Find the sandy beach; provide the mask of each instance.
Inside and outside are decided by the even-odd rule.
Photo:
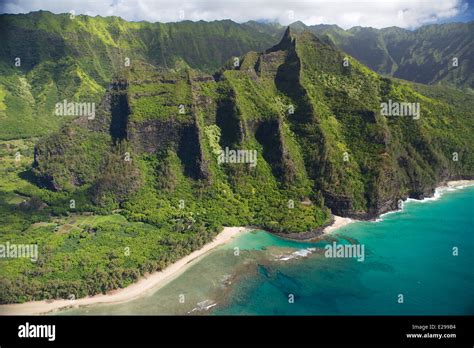
[[[200,249],[195,251],[174,263],[162,271],[153,273],[144,277],[137,282],[123,289],[117,289],[105,294],[101,294],[74,300],[34,301],[18,304],[0,305],[0,315],[37,315],[46,313],[68,307],[74,307],[85,306],[95,304],[109,304],[126,302],[146,295],[162,287],[181,274],[192,265],[216,247],[230,242],[236,235],[252,230],[246,227],[224,227],[223,231],[216,236],[213,241],[205,245]]]
[[[440,187],[456,188],[460,188],[468,186],[473,186],[474,184],[474,180],[458,180],[454,181],[448,181],[446,184],[446,185]]]
[[[330,225],[326,227],[323,231],[324,234],[327,234],[333,232],[333,231],[349,224],[356,221],[357,220],[350,219],[352,218],[337,216],[338,215],[333,215],[334,219],[334,222]]]

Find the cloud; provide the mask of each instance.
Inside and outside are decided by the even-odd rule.
[[[65,13],[73,11],[77,14],[112,16],[119,16],[127,20],[136,21],[144,20],[152,22],[171,22],[183,20],[203,20],[208,21],[226,19],[231,19],[237,22],[244,22],[250,20],[260,20],[275,21],[284,25],[300,20],[308,25],[319,24],[337,24],[345,29],[355,26],[369,26],[377,28],[392,26],[397,26],[405,28],[415,28],[424,24],[433,23],[455,17],[467,10],[468,4],[462,0],[394,0],[390,1],[376,0],[362,0],[356,1],[342,0],[237,0],[130,0],[4,0],[0,6],[0,13],[27,13],[31,11],[46,10],[56,13]]]

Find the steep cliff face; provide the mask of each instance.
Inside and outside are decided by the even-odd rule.
[[[171,206],[182,200],[202,213],[201,219],[218,219],[222,223],[252,223],[277,232],[315,231],[330,220],[328,206],[334,214],[367,219],[397,208],[400,199],[429,196],[440,181],[456,177],[471,177],[473,173],[472,144],[468,133],[473,124],[466,111],[414,89],[406,83],[381,77],[334,47],[307,32],[298,35],[287,30],[279,44],[262,53],[250,52],[231,61],[213,77],[188,68],[158,69],[144,62],[134,66],[123,76],[111,83],[95,120],[77,120],[75,124],[38,144],[35,172],[49,188],[72,190],[89,186],[96,197],[106,196],[115,199],[110,177],[104,178],[104,171],[118,172],[134,184],[121,183],[115,194],[118,202],[131,216],[148,221],[153,220],[152,213],[139,212],[137,202],[153,195],[161,197],[158,206]],[[383,104],[411,103],[414,113],[400,116],[381,113]],[[83,151],[81,157],[73,156],[81,147],[87,149],[93,138],[102,140],[93,155]],[[245,154],[241,163],[224,158],[225,150]],[[109,201],[97,199],[97,205]]]
[[[324,196],[326,205],[332,209],[333,213],[361,218],[371,218],[381,213],[397,208],[398,201],[407,197],[421,198],[431,195],[439,182],[459,175],[460,170],[472,176],[471,155],[466,156],[462,164],[452,160],[452,149],[456,142],[446,142],[447,138],[451,140],[456,129],[462,129],[464,120],[472,125],[464,113],[455,118],[450,114],[449,105],[445,103],[440,104],[415,92],[404,84],[382,78],[347,56],[307,32],[294,36],[288,29],[281,43],[259,58],[258,67],[262,70],[262,62],[277,61],[274,56],[285,57],[284,62],[279,65],[274,81],[279,91],[288,97],[296,105],[294,114],[288,115],[287,120],[301,146],[307,170],[315,185],[314,190],[320,189]],[[401,103],[415,103],[421,108],[418,116],[381,115],[381,105],[391,101]],[[459,151],[472,146],[465,133],[464,145],[458,147]],[[437,129],[445,140],[434,137],[433,126]],[[446,127],[446,120],[451,124]]]
[[[130,109],[127,90],[128,86],[127,81],[120,81],[114,85],[112,91],[112,98],[110,102],[111,108],[111,120],[109,130],[114,143],[117,143],[123,140],[128,139],[128,120],[130,113]]]

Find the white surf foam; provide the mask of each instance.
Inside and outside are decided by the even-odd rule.
[[[192,309],[192,310],[187,312],[188,314],[192,313],[196,311],[207,311],[211,308],[217,305],[218,304],[210,300],[207,300],[197,303],[197,306]]]
[[[403,203],[402,208],[382,214],[378,218],[373,221],[375,222],[379,222],[383,221],[385,216],[403,211],[406,203],[416,202],[419,203],[427,203],[439,200],[446,192],[450,192],[454,191],[468,187],[473,186],[472,184],[465,184],[467,185],[451,186],[445,186],[437,187],[432,197],[429,197],[422,199],[407,198]]]
[[[301,249],[291,253],[291,254],[282,255],[275,257],[275,260],[282,261],[287,261],[293,259],[301,258],[309,256],[315,250],[317,249],[313,248],[308,248],[306,249]]]

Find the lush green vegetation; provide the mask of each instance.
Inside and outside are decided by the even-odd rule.
[[[157,215],[159,224],[150,224],[128,220],[122,215],[109,213],[94,206],[88,197],[78,192],[67,194],[39,188],[30,181],[30,174],[33,155],[33,141],[1,141],[0,206],[0,230],[2,243],[19,244],[38,244],[38,260],[34,262],[27,258],[0,259],[0,302],[19,302],[37,299],[81,297],[91,294],[99,293],[120,287],[125,287],[147,272],[159,270],[208,242],[218,232],[218,226],[191,223],[186,219],[190,217],[183,214],[183,224],[171,223]],[[16,152],[22,153],[20,159],[16,160]],[[71,199],[75,200],[75,208],[71,208]],[[94,208],[96,214],[89,214]]]
[[[395,208],[400,198],[428,196],[439,182],[450,178],[473,177],[472,100],[466,93],[443,87],[431,87],[383,77],[307,31],[299,35],[288,29],[280,43],[264,53],[248,52],[236,61],[230,58],[274,38],[273,32],[253,23],[243,26],[230,22],[161,24],[129,23],[119,19],[80,16],[75,20],[42,12],[26,16],[0,16],[7,44],[0,49],[1,67],[5,73],[0,79],[0,119],[5,120],[0,143],[0,243],[38,244],[40,256],[36,263],[22,258],[0,260],[0,302],[18,302],[42,298],[79,297],[126,286],[145,273],[158,270],[211,240],[223,226],[254,225],[279,233],[315,232],[330,220],[331,213],[368,218]],[[57,100],[85,100],[98,102],[95,120],[65,120],[51,114]],[[381,116],[380,104],[389,100],[420,103],[420,118]],[[220,163],[217,156],[224,147],[256,154],[256,163]],[[15,49],[31,58],[17,70],[3,63]],[[29,33],[40,44],[50,36],[58,43],[46,53],[32,40],[10,42]],[[210,71],[228,61],[213,77],[195,68]],[[132,58],[131,68],[121,66],[124,56]],[[37,55],[26,55],[26,44],[36,48]],[[178,46],[184,42],[195,45],[191,51]],[[248,34],[257,28],[262,35],[255,39]],[[86,42],[82,51],[78,49],[78,42]],[[30,136],[48,134],[38,139]]]

